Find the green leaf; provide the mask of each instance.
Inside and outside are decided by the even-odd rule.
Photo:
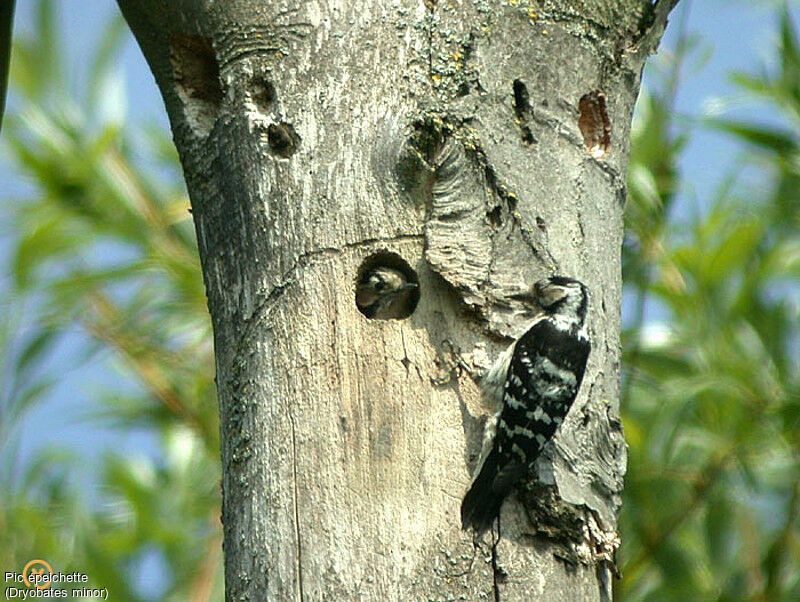
[[[17,395],[12,409],[13,413],[10,418],[11,423],[19,419],[29,408],[42,399],[53,387],[56,383],[55,379],[51,378],[44,378],[22,389]]]
[[[800,82],[800,51],[798,48],[797,40],[791,20],[791,15],[786,5],[781,16],[780,27],[780,55],[782,63],[782,71],[784,80],[790,80],[796,87]]]
[[[702,260],[702,273],[706,282],[715,284],[739,270],[754,255],[756,247],[763,234],[764,227],[760,220],[752,218],[729,229],[729,233],[723,235],[713,248],[705,249]]]
[[[23,347],[17,358],[15,369],[16,374],[23,374],[36,368],[41,359],[51,350],[58,339],[59,331],[45,327],[35,333]]]
[[[61,58],[61,46],[57,30],[55,9],[51,0],[40,0],[36,14],[37,62],[35,66],[38,74],[37,87],[40,97],[46,86],[56,90],[62,89],[65,83],[62,74],[64,70]]]
[[[732,501],[715,492],[706,506],[704,526],[710,564],[716,574],[722,577],[734,559],[736,539],[733,529],[735,528]]]
[[[798,153],[798,145],[795,134],[788,130],[782,130],[765,126],[714,119],[707,119],[706,122],[709,127],[731,134],[755,146],[778,154],[782,156],[790,156]]]
[[[732,73],[729,77],[732,83],[754,94],[761,96],[765,96],[769,95],[773,92],[773,88],[765,77],[758,77],[743,73]]]
[[[16,285],[22,288],[30,287],[33,283],[34,272],[43,262],[52,257],[71,253],[84,242],[80,236],[65,236],[58,218],[44,221],[33,230],[22,237],[14,253],[13,270]]]

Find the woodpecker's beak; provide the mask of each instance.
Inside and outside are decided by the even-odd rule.
[[[525,292],[512,294],[507,296],[507,298],[512,300],[519,301],[527,305],[539,306],[537,295],[529,290]]]

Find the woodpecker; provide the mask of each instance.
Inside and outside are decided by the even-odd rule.
[[[390,319],[407,317],[413,309],[412,305],[412,294],[418,287],[417,283],[409,282],[405,274],[395,269],[383,266],[379,266],[366,273],[356,287],[356,303],[361,312],[369,318],[378,319]]]
[[[536,283],[530,292],[509,296],[541,311],[522,335],[501,355],[482,381],[483,394],[492,402],[503,407],[487,427],[487,435],[492,438],[490,450],[461,505],[462,529],[472,528],[478,536],[488,529],[499,514],[502,502],[523,478],[532,473],[536,459],[564,420],[576,397],[582,381],[590,349],[590,344],[584,325],[588,302],[587,288],[579,281],[560,276],[552,276]]]

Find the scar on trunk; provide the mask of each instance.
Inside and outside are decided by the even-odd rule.
[[[578,104],[579,114],[578,126],[582,134],[586,149],[593,158],[600,160],[605,159],[610,149],[610,124],[606,108],[606,98],[604,93],[599,91],[593,91],[581,97]]]
[[[170,41],[170,59],[177,91],[183,105],[185,116],[189,124],[199,135],[206,136],[212,129],[220,109],[223,93],[218,64],[211,40],[203,37],[180,34],[172,34]]]

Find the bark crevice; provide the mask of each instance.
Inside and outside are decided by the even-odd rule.
[[[500,584],[503,577],[502,569],[498,566],[498,560],[497,545],[501,534],[500,531],[499,521],[498,520],[497,536],[493,541],[491,548],[492,581],[494,597],[494,602],[501,602],[501,593]]]
[[[296,542],[296,568],[298,588],[299,601],[303,602],[304,598],[303,579],[302,529],[300,520],[298,480],[297,471],[297,451],[295,425],[295,421],[293,412],[290,408],[289,413],[291,432],[292,455],[291,460],[292,464],[294,515],[294,522]]]

